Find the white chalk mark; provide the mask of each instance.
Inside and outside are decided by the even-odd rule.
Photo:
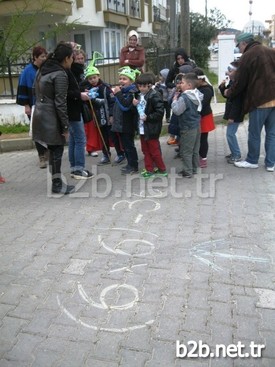
[[[150,232],[147,232],[136,229],[123,228],[117,227],[110,228],[106,227],[94,227],[95,230],[109,230],[107,231],[115,230],[119,231],[136,232],[144,234],[153,235],[151,236],[159,237],[158,235]]]
[[[133,265],[129,267],[125,267],[119,268],[112,270],[109,271],[109,273],[119,272],[120,271],[125,271],[123,270],[130,272],[134,272],[130,269],[137,267],[146,266],[149,264],[136,264],[138,265]]]
[[[266,289],[256,288],[255,291],[258,294],[259,298],[259,302],[257,302],[256,306],[260,308],[275,309],[275,291],[270,289]]]
[[[98,240],[99,244],[103,246],[104,248],[112,253],[121,255],[126,256],[133,256],[138,257],[148,255],[152,253],[154,248],[155,248],[154,244],[146,240],[138,239],[126,239],[119,242],[116,247],[120,246],[120,247],[128,242],[139,243],[145,244],[145,245],[150,247],[151,248],[150,251],[138,254],[133,254],[123,251],[119,249],[114,249],[107,245],[106,244],[103,239],[101,235],[98,235]]]
[[[142,214],[138,214],[138,215],[135,221],[136,224],[139,223],[143,216]]]
[[[145,198],[145,199],[140,200],[142,199],[136,200],[131,202],[127,200],[122,200],[117,202],[112,206],[112,210],[115,210],[117,205],[124,203],[128,204],[128,208],[131,209],[132,209],[133,206],[138,203],[144,203],[144,201],[148,201],[154,203],[154,208],[149,210],[145,210],[145,212],[147,212],[156,211],[160,209],[160,203],[159,203],[154,200]]]
[[[103,289],[100,294],[100,303],[95,302],[91,297],[88,297],[81,284],[79,282],[78,286],[78,290],[80,295],[84,301],[94,307],[101,309],[106,309],[125,310],[132,307],[139,300],[138,293],[137,289],[133,286],[126,284],[118,285],[120,284],[114,284]],[[105,298],[107,293],[112,290],[114,290],[118,291],[120,289],[124,289],[122,288],[130,290],[134,295],[134,297],[133,301],[120,305],[109,305],[105,302]]]
[[[137,289],[133,286],[126,284],[118,285],[120,284],[114,284],[102,290],[100,297],[101,302],[106,308],[120,310],[125,310],[129,308],[133,307],[134,304],[139,300],[138,293]],[[124,288],[129,290],[133,292],[134,296],[134,297],[133,301],[120,305],[118,305],[108,306],[105,301],[105,297],[108,292],[113,289],[120,290],[118,289]]]
[[[63,312],[72,320],[78,324],[84,327],[97,331],[102,331],[118,333],[124,333],[126,332],[144,328],[153,324],[155,320],[150,320],[140,325],[136,325],[126,328],[107,328],[99,327],[84,322],[79,318],[77,318],[73,315],[62,305],[60,301],[59,296],[57,296],[57,302],[62,312]]]
[[[87,264],[91,262],[91,260],[73,259],[72,260],[71,258],[70,263],[63,271],[63,273],[73,274],[78,275],[83,275],[85,274],[84,269]]]
[[[270,259],[266,258],[249,256],[245,255],[229,254],[225,252],[217,251],[217,247],[224,246],[226,240],[222,239],[218,239],[220,240],[207,241],[201,244],[196,245],[189,251],[191,255],[198,259],[200,261],[217,271],[222,271],[223,269],[222,267],[215,265],[213,261],[206,259],[206,257],[217,258],[222,258],[232,260],[236,260],[255,263],[270,263]]]
[[[160,189],[156,189],[153,191],[157,194],[153,195],[146,195],[146,192],[144,190],[139,193],[141,194],[133,194],[133,196],[135,196],[143,198],[161,198],[167,195],[166,194],[166,193],[159,190]]]

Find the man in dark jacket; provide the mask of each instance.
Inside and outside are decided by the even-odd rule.
[[[265,151],[266,149],[265,164],[266,169],[269,173],[274,171],[275,157],[275,67],[275,50],[269,48],[256,41],[251,33],[242,33],[237,37],[236,41],[242,55],[238,69],[236,73],[235,82],[232,88],[229,89],[226,95],[228,97],[234,97],[243,95],[243,113],[249,113],[248,144],[248,151],[246,161],[234,162],[235,166],[242,168],[258,168],[258,162],[260,153],[261,139],[261,132],[264,125],[266,135],[265,140]]]

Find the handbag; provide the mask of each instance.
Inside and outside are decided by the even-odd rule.
[[[83,103],[82,106],[82,115],[84,124],[87,123],[88,123],[93,120],[92,114],[90,109],[88,105],[85,103]]]

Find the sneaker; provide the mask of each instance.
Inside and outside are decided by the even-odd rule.
[[[225,156],[225,159],[230,159],[232,156],[232,154],[229,154]]]
[[[192,178],[192,174],[188,173],[187,172],[183,170],[184,171],[179,172],[179,175],[180,173],[182,177],[187,178]]]
[[[96,164],[99,166],[103,165],[107,165],[111,163],[109,157],[105,156],[103,156],[99,162]]]
[[[96,152],[90,152],[90,155],[93,157],[98,157],[98,153]]]
[[[167,140],[167,144],[170,145],[177,145],[178,144],[177,139],[173,138],[175,137],[171,137]]]
[[[143,171],[141,174],[142,177],[146,179],[149,178],[154,178],[155,176],[154,172],[147,171]]]
[[[47,161],[45,157],[43,156],[39,156],[39,166],[42,170],[43,169],[47,168]]]
[[[125,164],[125,166],[121,167],[120,170],[123,171],[127,168],[131,167],[127,164],[129,163]]]
[[[157,168],[155,168],[154,171],[154,173],[156,176],[167,177],[168,175],[167,171],[163,171]]]
[[[234,162],[234,164],[236,167],[243,168],[249,168],[254,169],[258,168],[258,164],[253,164],[246,161],[240,161],[238,162]]]
[[[79,180],[81,179],[86,180],[91,178],[95,175],[87,170],[81,170],[83,171],[78,170],[76,171],[75,171],[71,173],[71,177],[75,179],[79,179]]]
[[[126,159],[124,155],[119,155],[115,158],[114,162],[119,165],[120,164]]]
[[[240,162],[241,161],[241,157],[237,158],[234,158],[232,155],[231,157],[227,159],[227,163],[232,164],[234,164],[236,162]]]
[[[199,164],[200,168],[206,168],[207,166],[207,158],[203,159],[204,158],[200,158]]]
[[[274,166],[270,166],[272,167],[266,167],[266,171],[270,172],[274,172]]]
[[[125,167],[125,169],[122,169],[121,172],[122,175],[129,175],[127,174],[131,175],[135,173],[138,173],[138,168],[136,168],[128,166],[129,167]]]

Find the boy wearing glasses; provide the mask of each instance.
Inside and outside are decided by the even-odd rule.
[[[164,104],[161,95],[157,91],[152,88],[155,83],[154,75],[150,73],[143,73],[138,76],[136,81],[140,94],[139,99],[134,99],[133,104],[137,107],[139,114],[139,132],[141,144],[141,148],[144,155],[145,170],[140,174],[145,178],[151,178],[157,176],[167,176],[166,167],[163,161],[160,146],[159,138],[162,127],[162,121],[164,113]]]

